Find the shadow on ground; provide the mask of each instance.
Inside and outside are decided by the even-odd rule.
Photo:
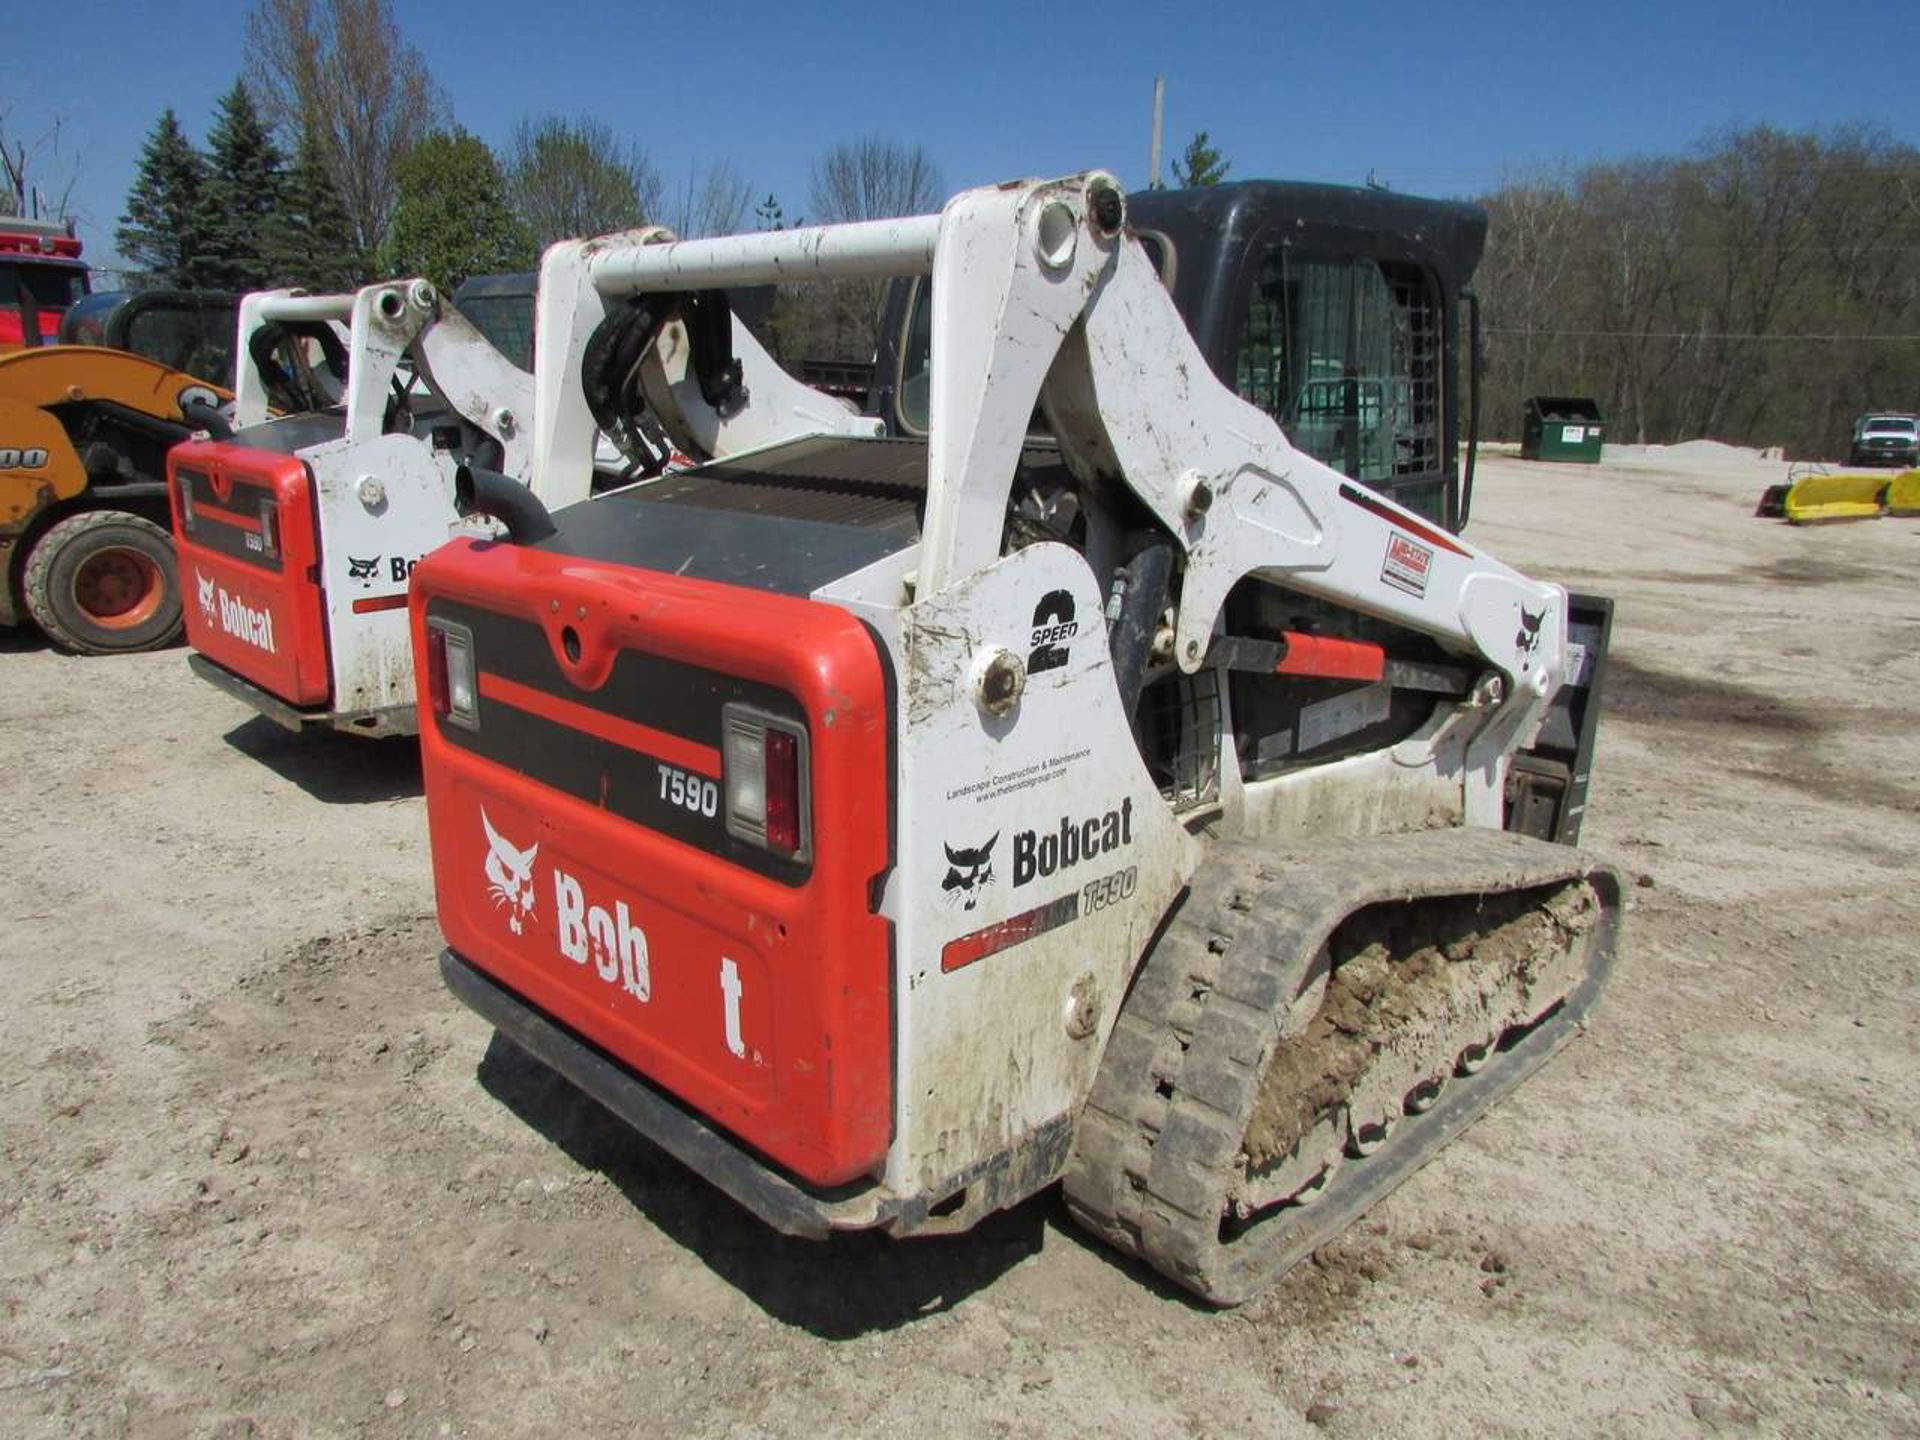
[[[225,734],[225,741],[240,753],[263,764],[320,801],[331,804],[364,804],[416,797],[423,793],[418,741],[410,737],[368,739],[320,729],[297,735],[258,715]]]
[[[876,1233],[844,1233],[821,1242],[784,1237],[649,1143],[558,1075],[497,1034],[476,1070],[484,1090],[587,1169],[603,1173],[646,1218],[776,1319],[828,1339],[849,1339],[947,1311],[1041,1250],[1047,1228],[1071,1225],[1052,1193],[990,1218],[962,1236],[897,1241]]]

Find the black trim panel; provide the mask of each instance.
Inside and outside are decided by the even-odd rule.
[[[263,537],[257,532],[208,518],[205,512],[242,516],[258,521],[260,499],[272,500],[278,524],[279,508],[277,493],[269,486],[234,477],[229,501],[219,499],[208,476],[200,472],[182,468],[177,471],[177,481],[188,493],[195,519],[187,533],[196,546],[270,573],[281,574],[284,568],[282,553],[269,556],[247,544],[249,539],[263,546]]]
[[[618,816],[782,883],[798,886],[810,876],[812,865],[784,859],[729,835],[724,822],[724,782],[714,776],[716,809],[711,817],[662,797],[661,767],[673,763],[488,696],[482,692],[477,730],[435,721],[446,742]],[[530,622],[436,597],[429,605],[429,616],[465,625],[473,635],[475,664],[482,676],[490,675],[588,709],[720,751],[722,747],[722,707],[742,702],[808,727],[799,702],[780,689],[639,651],[621,650],[606,683],[595,692],[577,688],[564,674],[542,627]]]

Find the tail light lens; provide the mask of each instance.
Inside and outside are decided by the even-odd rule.
[[[810,849],[810,790],[806,731],[797,723],[744,705],[730,704],[723,709],[723,780],[728,834],[784,857],[807,860]]]
[[[177,476],[177,489],[182,529],[189,532],[194,531],[196,520],[193,501],[193,478],[187,473],[183,472]]]
[[[272,498],[263,498],[260,503],[260,517],[263,554],[269,557],[276,557],[279,552],[277,529],[277,504]]]
[[[426,631],[428,692],[433,714],[469,729],[478,729],[476,670],[471,632],[465,627],[451,622],[429,618]]]

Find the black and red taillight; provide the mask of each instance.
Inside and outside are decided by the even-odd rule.
[[[811,850],[810,792],[807,733],[800,723],[743,704],[731,703],[723,708],[723,775],[727,831],[733,836],[788,859],[807,861]]]
[[[430,616],[426,627],[428,692],[434,715],[470,729],[479,729],[476,676],[472,635],[467,626]]]
[[[175,490],[178,500],[178,511],[182,533],[193,534],[197,525],[193,497],[193,486],[197,476],[192,472],[181,470],[175,476]]]

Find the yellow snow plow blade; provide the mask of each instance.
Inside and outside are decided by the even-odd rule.
[[[1841,473],[1803,476],[1790,487],[1784,501],[1785,516],[1791,523],[1802,524],[1854,519],[1878,518],[1882,511],[1881,496],[1888,483],[1883,475]]]
[[[1911,516],[1920,515],[1920,469],[1906,471],[1896,476],[1888,483],[1886,491],[1886,507],[1888,515],[1901,516]]]

